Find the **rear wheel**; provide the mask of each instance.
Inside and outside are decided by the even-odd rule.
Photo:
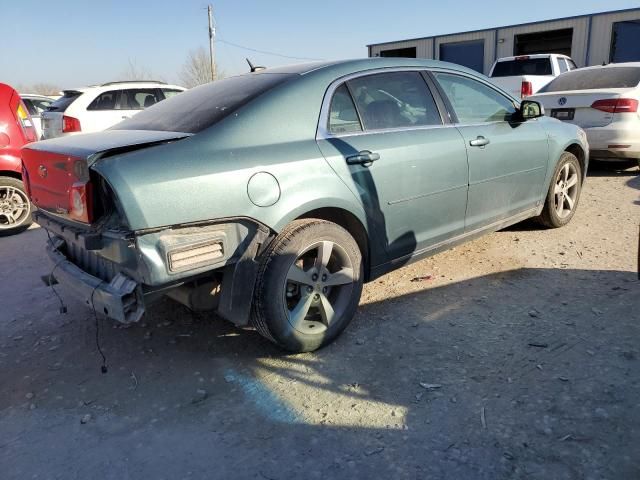
[[[354,315],[358,305],[363,285],[363,270],[361,253],[355,239],[344,229],[335,223],[314,219],[294,221],[282,231],[263,255],[255,292],[252,321],[259,333],[287,350],[298,352],[313,351],[331,342],[344,330]]]
[[[25,191],[23,183],[19,180],[11,177],[6,177],[0,176],[0,236],[5,236],[15,234],[27,229],[32,224],[31,211],[31,204]]]
[[[576,211],[581,191],[582,177],[581,166],[576,156],[568,152],[564,152],[559,161],[553,176],[541,215],[538,217],[538,221],[545,226],[551,228],[556,228],[561,227],[569,223]]]

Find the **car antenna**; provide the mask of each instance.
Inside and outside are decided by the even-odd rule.
[[[250,68],[250,72],[252,73],[267,69],[263,66],[254,66],[252,62],[248,59],[250,58],[246,58],[246,60]]]

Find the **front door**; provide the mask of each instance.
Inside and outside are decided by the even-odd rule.
[[[543,187],[548,161],[548,147],[546,133],[537,120],[513,121],[516,109],[512,100],[487,84],[463,75],[440,72],[433,72],[457,117],[457,127],[464,138],[468,153],[469,169],[469,195],[466,219],[466,232],[474,230],[536,207],[544,194]]]
[[[326,117],[321,120],[318,143],[323,154],[332,167],[361,201],[367,213],[370,235],[381,237],[390,260],[407,259],[414,253],[463,232],[468,188],[468,167],[464,142],[456,128],[443,122],[435,101],[422,75],[414,70],[397,72],[370,74],[353,78],[335,88]]]

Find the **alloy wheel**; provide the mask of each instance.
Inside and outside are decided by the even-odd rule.
[[[9,229],[18,227],[28,219],[31,207],[28,199],[25,193],[19,189],[12,186],[4,186],[0,185],[0,230],[5,229]]]
[[[290,325],[301,333],[316,334],[323,332],[342,315],[349,304],[354,283],[354,273],[352,261],[342,247],[334,242],[325,240],[313,244],[300,253],[289,269],[285,280],[284,301],[287,316]]]
[[[571,214],[574,208],[577,198],[579,178],[576,168],[572,163],[566,163],[559,171],[557,175],[554,188],[555,210],[559,218],[565,218]]]

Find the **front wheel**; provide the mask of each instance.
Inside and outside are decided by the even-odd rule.
[[[581,191],[582,179],[582,173],[580,164],[576,156],[569,152],[564,152],[561,157],[555,170],[542,212],[538,219],[541,224],[549,228],[556,228],[561,227],[569,223],[576,211]]]
[[[31,211],[31,204],[25,191],[23,183],[19,180],[11,177],[6,177],[0,176],[0,236],[6,236],[18,233],[28,228],[32,224]]]
[[[255,292],[252,321],[258,332],[285,349],[296,352],[306,352],[315,350],[331,342],[344,330],[354,315],[361,295],[363,283],[363,271],[362,256],[357,243],[347,231],[335,223],[316,219],[307,219],[293,222],[279,234],[262,256]]]

